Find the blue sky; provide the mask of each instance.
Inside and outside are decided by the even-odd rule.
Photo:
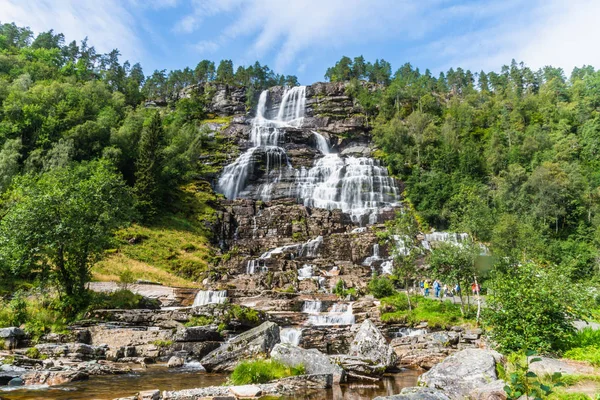
[[[65,34],[69,41],[87,36],[98,51],[106,52],[119,47],[124,59],[141,63],[147,76],[155,69],[172,69],[195,66],[202,59],[232,59],[235,65],[246,65],[258,60],[280,73],[297,75],[302,84],[322,80],[325,70],[343,55],[352,57],[363,54],[368,61],[383,58],[392,63],[394,70],[406,62],[435,73],[459,66],[473,70],[497,70],[514,58],[534,68],[550,65],[561,67],[569,74],[573,67],[588,64],[600,68],[600,54],[597,43],[600,33],[600,0],[418,0],[83,0],[0,0],[0,21],[29,26],[36,32],[52,29]]]

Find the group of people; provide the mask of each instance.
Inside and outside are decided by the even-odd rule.
[[[424,296],[428,297],[430,295],[430,291],[433,290],[434,297],[438,298],[447,297],[453,297],[461,294],[461,288],[458,283],[452,288],[446,284],[441,285],[443,284],[437,279],[432,282],[425,280],[420,282],[420,287]],[[473,282],[471,285],[472,295],[479,295],[481,290],[481,286],[477,282]]]

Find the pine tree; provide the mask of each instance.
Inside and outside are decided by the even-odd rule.
[[[136,199],[136,206],[143,219],[148,220],[154,217],[157,212],[157,207],[160,202],[162,193],[161,182],[161,175],[163,163],[162,151],[164,134],[162,127],[162,122],[159,113],[155,112],[150,121],[144,128],[139,143],[139,153],[136,165],[134,192]]]

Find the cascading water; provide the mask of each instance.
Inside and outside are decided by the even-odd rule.
[[[253,274],[257,272],[266,272],[268,269],[265,263],[270,258],[287,255],[292,259],[301,257],[308,258],[316,258],[318,255],[319,249],[323,241],[323,236],[317,236],[319,237],[300,244],[295,244],[278,247],[270,250],[264,253],[257,259],[247,261],[246,274]]]
[[[303,305],[302,312],[310,314],[316,314],[320,313],[322,308],[322,304],[321,301],[317,300],[306,300]]]
[[[225,290],[223,291],[199,291],[196,296],[194,300],[193,307],[200,306],[210,304],[221,304],[225,302],[227,298],[227,291]]]
[[[299,345],[302,333],[302,330],[299,328],[290,327],[286,327],[281,329],[280,333],[280,337],[281,343],[289,343],[295,346]]]
[[[218,183],[218,190],[228,198],[232,199],[249,194],[262,200],[272,199],[276,186],[284,183],[285,190],[277,192],[277,197],[284,193],[291,197],[295,197],[306,206],[333,210],[340,209],[351,216],[352,221],[362,225],[376,223],[380,209],[398,206],[399,190],[393,178],[388,176],[387,169],[373,159],[365,157],[342,156],[331,152],[328,140],[317,131],[310,131],[314,137],[314,145],[323,156],[314,162],[311,168],[302,167],[294,170],[290,164],[285,150],[281,145],[288,129],[292,134],[303,128],[306,103],[306,87],[300,86],[285,90],[274,117],[267,115],[274,113],[267,108],[269,101],[269,91],[263,91],[260,96],[255,117],[252,121],[250,136],[251,147],[233,163],[226,166]],[[257,176],[254,168],[261,164],[263,174],[258,188],[253,192],[245,191],[249,178]]]
[[[337,325],[351,325],[355,323],[355,317],[353,314],[352,303],[344,304],[346,303],[335,303],[328,313],[311,313],[307,321],[308,325],[322,326]]]

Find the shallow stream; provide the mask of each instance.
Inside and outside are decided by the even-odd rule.
[[[136,370],[129,374],[108,376],[92,376],[89,380],[51,387],[25,388],[10,390],[6,387],[0,387],[0,399],[13,400],[38,400],[47,399],[51,400],[108,399],[130,396],[140,391],[156,389],[165,390],[178,390],[218,385],[224,384],[228,376],[224,374],[207,374],[191,368],[169,369],[164,365],[151,365],[146,370]],[[404,387],[415,386],[420,371],[406,370],[398,374],[387,376],[380,382],[374,383],[354,383],[336,386],[332,389],[322,390],[309,394],[296,393],[293,397],[285,397],[286,400],[296,399],[313,400],[363,400],[371,399],[377,396],[397,394]]]

